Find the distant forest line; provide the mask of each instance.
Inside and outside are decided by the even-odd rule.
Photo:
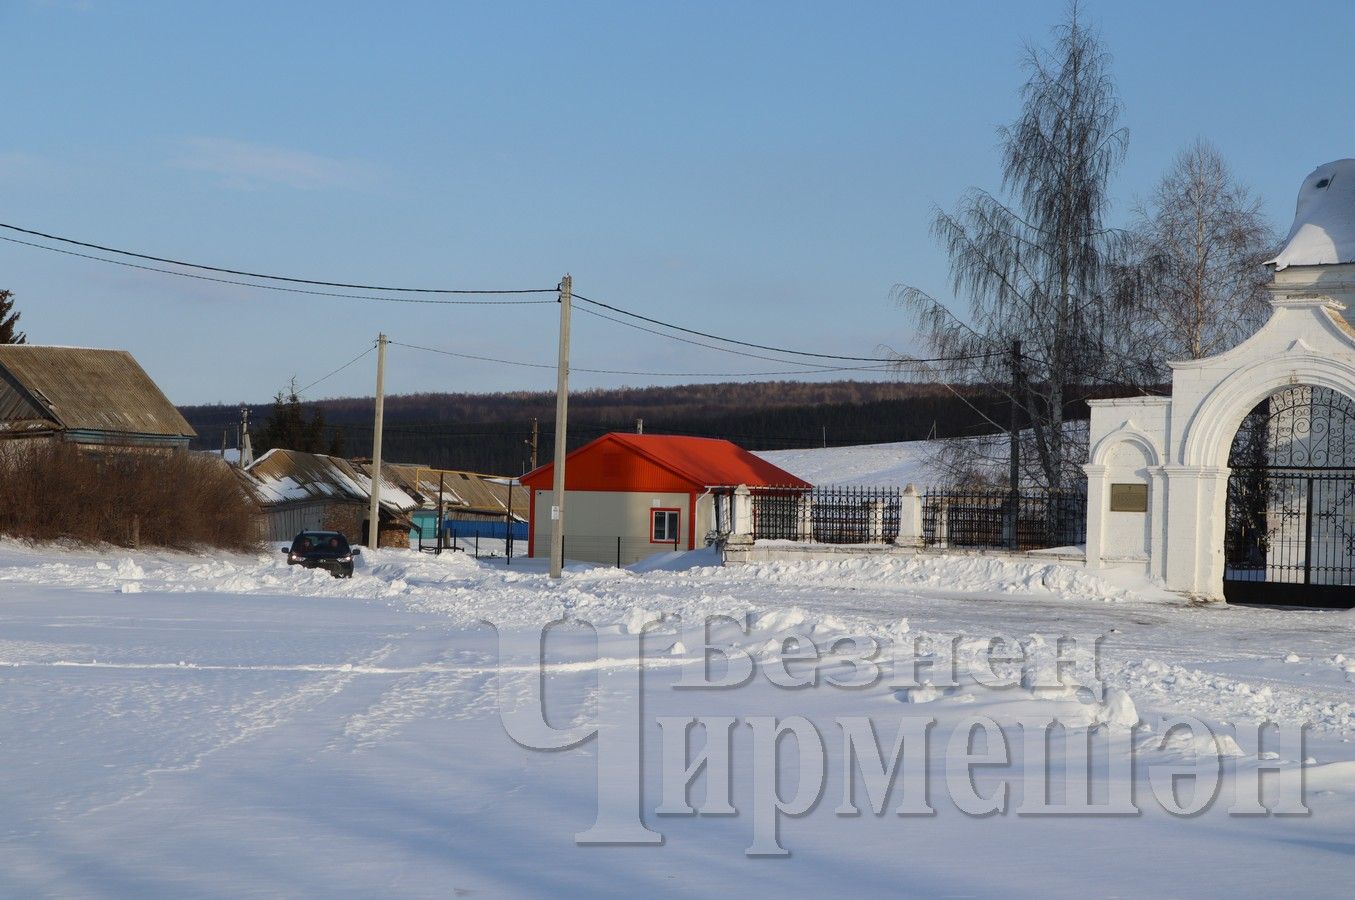
[[[731,383],[580,391],[570,396],[569,445],[571,450],[609,431],[633,432],[641,418],[646,433],[690,435],[728,439],[750,450],[845,446],[998,433],[1004,430],[1010,415],[1009,401],[1001,391],[990,386],[841,381]],[[539,422],[538,462],[548,462],[552,453],[555,398],[552,392],[508,392],[483,394],[429,393],[390,396],[386,399],[383,456],[387,460],[499,474],[520,474],[530,467],[532,419]],[[371,456],[373,401],[368,397],[323,400],[305,404],[308,410],[322,409],[327,431],[341,438],[342,452],[351,457]],[[227,445],[234,448],[241,404],[179,407],[198,434],[193,447],[219,450],[225,432]],[[1085,419],[1089,414],[1086,399],[1137,392],[1111,388],[1072,392],[1068,418]],[[250,403],[251,431],[261,430],[273,407],[271,403]]]

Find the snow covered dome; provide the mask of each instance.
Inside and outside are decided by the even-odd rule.
[[[1319,166],[1304,181],[1299,191],[1294,222],[1283,248],[1270,263],[1280,270],[1292,265],[1323,265],[1355,262],[1355,159],[1342,159]]]

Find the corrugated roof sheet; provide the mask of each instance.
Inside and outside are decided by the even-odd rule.
[[[422,497],[424,509],[436,509],[440,475],[442,479],[444,503],[450,511],[460,510],[502,516],[507,510],[509,490],[507,478],[466,471],[433,469],[428,467],[399,464],[382,464],[387,480],[396,479],[406,490]],[[513,515],[525,522],[529,512],[529,493],[519,485],[512,492]]]
[[[649,434],[609,433],[570,453],[565,460],[592,450],[604,442],[619,444],[700,487],[728,486],[812,488],[809,483],[726,440],[683,436]],[[533,487],[549,488],[553,474],[553,464],[547,464],[524,476],[522,482]]]
[[[0,374],[30,397],[35,409],[64,429],[148,435],[193,436],[197,434],[127,351],[26,345],[0,345]]]
[[[261,456],[245,470],[255,483],[262,502],[268,505],[304,500],[336,499],[369,502],[372,482],[367,470],[344,459],[329,456],[275,448]],[[381,506],[388,512],[398,515],[410,512],[420,506],[421,500],[407,493],[387,471],[381,485]]]

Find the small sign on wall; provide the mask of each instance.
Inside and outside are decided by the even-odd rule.
[[[1135,512],[1148,512],[1148,485],[1139,483],[1111,483],[1110,488],[1110,511]]]

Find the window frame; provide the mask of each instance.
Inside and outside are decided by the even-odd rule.
[[[681,538],[681,509],[677,507],[653,507],[650,511],[650,544],[656,544],[671,545],[679,542]],[[674,533],[670,538],[659,540],[657,533],[657,523],[661,514],[672,516],[671,523]]]

